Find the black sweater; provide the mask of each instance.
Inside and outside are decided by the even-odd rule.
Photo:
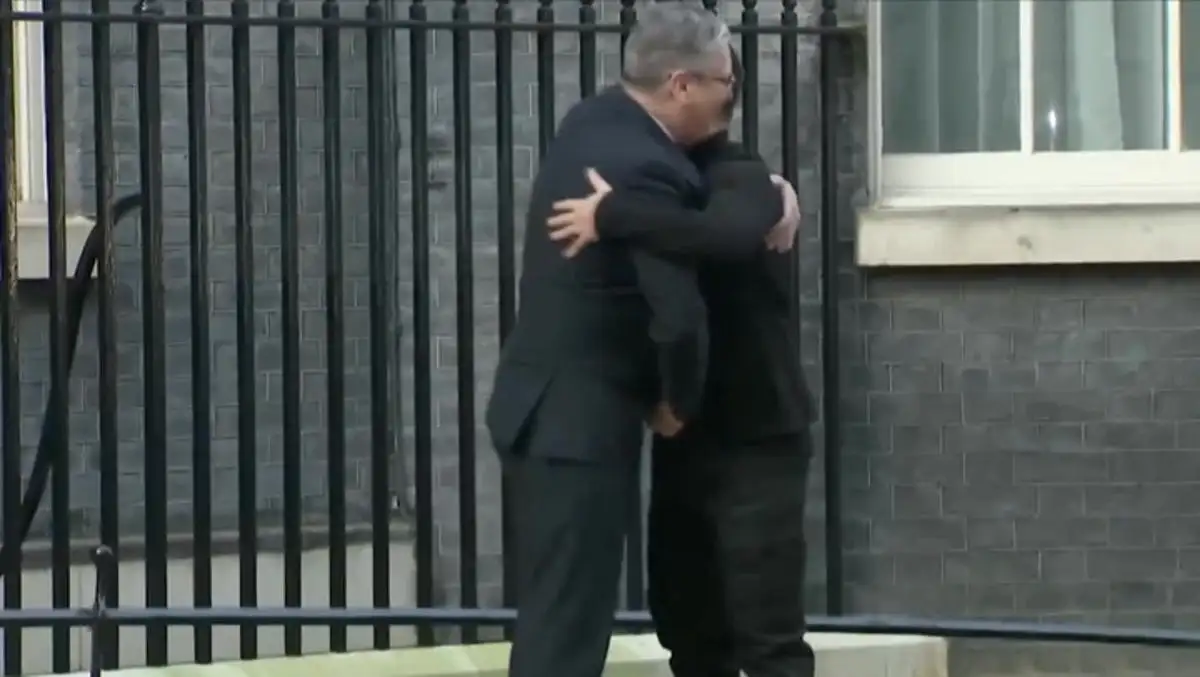
[[[714,442],[721,445],[736,444],[803,431],[813,419],[814,409],[800,361],[798,328],[791,326],[789,309],[790,255],[768,252],[762,242],[761,224],[769,208],[781,213],[779,195],[764,161],[756,154],[722,136],[693,151],[693,157],[708,179],[710,193],[701,221],[694,210],[654,206],[616,190],[603,200],[599,218],[645,224],[648,245],[672,254],[696,256],[702,293],[708,307],[710,342],[708,378],[699,416],[684,429],[683,438]],[[752,237],[744,223],[754,222]],[[643,244],[642,238],[632,236],[632,244]]]

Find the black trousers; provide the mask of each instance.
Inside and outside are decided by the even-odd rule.
[[[807,432],[740,448],[708,448],[689,442],[655,440],[648,532],[648,574],[650,610],[661,642],[671,653],[671,667],[675,677],[736,677],[742,671],[749,677],[812,677],[815,668],[812,648],[805,642],[804,587],[806,551],[803,526],[807,474],[811,453],[811,440]]]
[[[591,463],[552,458],[507,456],[502,462],[513,483],[515,515],[518,611],[508,674],[512,677],[601,677],[611,637],[626,535],[631,520],[628,513],[632,492],[637,491],[636,457],[627,462]]]

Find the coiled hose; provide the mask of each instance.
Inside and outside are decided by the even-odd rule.
[[[7,541],[0,545],[0,577],[13,573],[18,564],[17,556],[28,537],[36,514],[44,496],[52,465],[52,454],[63,452],[60,448],[61,432],[67,424],[67,412],[53,410],[47,404],[37,451],[20,507],[20,530],[16,541]],[[67,307],[68,317],[68,339],[67,372],[69,376],[75,358],[86,300],[94,281],[92,276],[105,245],[103,232],[98,225],[92,228],[84,244],[68,289]],[[111,207],[113,225],[142,205],[142,198],[140,192],[118,198]],[[68,388],[70,383],[52,383],[48,402],[54,402],[57,388]]]

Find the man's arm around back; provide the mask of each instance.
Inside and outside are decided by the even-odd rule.
[[[650,335],[658,349],[658,366],[660,382],[660,398],[676,421],[686,422],[698,412],[701,404],[706,375],[709,342],[706,305],[700,291],[695,269],[686,259],[655,253],[646,248],[635,246],[631,252],[631,259],[637,272],[638,284],[651,310]],[[680,208],[686,205],[688,188],[680,176],[650,163],[646,163],[629,172],[622,183],[620,192],[636,195],[639,201],[661,209]]]

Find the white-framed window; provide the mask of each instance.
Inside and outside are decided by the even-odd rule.
[[[49,228],[46,143],[43,27],[41,21],[21,21],[15,23],[14,40],[15,71],[16,133],[15,137],[17,206],[17,246],[18,276],[22,279],[38,280],[50,278]],[[93,224],[91,219],[78,214],[67,214],[65,220],[65,246],[68,268],[74,267]],[[42,9],[41,0],[14,0],[15,11],[36,12]]]
[[[1196,0],[870,0],[869,11],[871,184],[874,202],[882,207],[1200,204],[1200,3]]]
[[[45,160],[45,94],[41,22],[20,21],[15,23],[16,125],[15,147],[16,151],[18,202],[29,209],[43,209],[47,198]],[[15,11],[41,11],[41,3],[37,0],[15,0]]]

